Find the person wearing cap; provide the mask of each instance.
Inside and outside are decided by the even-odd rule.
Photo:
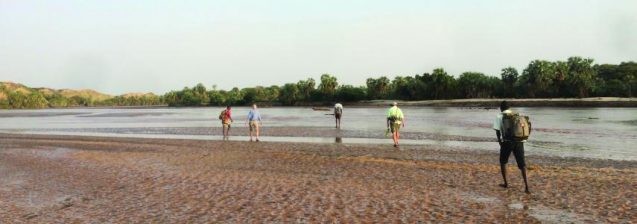
[[[397,102],[393,102],[391,107],[387,112],[387,128],[391,131],[394,144],[394,148],[399,146],[399,139],[400,137],[399,130],[402,125],[403,128],[405,124],[404,121],[404,116],[402,111],[398,106]]]

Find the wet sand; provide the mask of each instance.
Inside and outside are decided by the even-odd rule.
[[[134,222],[188,223],[225,222],[358,222],[487,222],[558,222],[607,222],[630,223],[637,219],[637,162],[531,156],[528,160],[532,195],[525,194],[520,176],[513,162],[509,167],[510,189],[497,187],[501,180],[496,153],[432,146],[403,146],[399,151],[388,145],[327,144],[176,140],[0,134],[0,223],[103,222],[127,223]]]
[[[291,126],[281,127],[273,127],[267,126],[260,129],[261,133],[268,136],[285,137],[322,137],[331,138],[335,137],[348,138],[386,138],[384,130],[346,130],[336,129],[332,127],[295,127]],[[32,131],[45,132],[49,131],[56,132],[80,132],[103,133],[132,134],[185,135],[222,135],[222,127],[144,127],[142,128],[68,128],[46,129],[37,129]],[[401,134],[401,139],[407,139],[418,140],[429,139],[441,141],[462,141],[491,142],[496,141],[495,137],[490,138],[454,135],[447,135],[432,133],[403,131]],[[249,129],[244,125],[239,124],[231,126],[231,134],[237,136],[249,136]],[[552,143],[544,141],[535,141],[542,143]]]

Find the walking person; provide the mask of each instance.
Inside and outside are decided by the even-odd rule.
[[[335,128],[340,129],[341,125],[341,119],[343,111],[343,105],[340,103],[336,103],[334,107],[335,125],[336,125]]]
[[[233,121],[231,114],[231,106],[227,106],[225,110],[224,110],[220,113],[219,118],[221,120],[222,124],[223,139],[225,140],[229,138],[229,132],[231,128],[231,124]]]
[[[257,134],[256,135],[256,142],[260,142],[259,138],[260,126],[262,125],[261,121],[261,117],[256,104],[252,104],[252,108],[248,113],[247,120],[249,127],[250,142],[254,141],[253,140],[253,133]]]
[[[525,159],[524,152],[524,143],[530,134],[531,128],[531,124],[526,116],[522,116],[512,111],[506,101],[502,101],[500,107],[501,113],[498,114],[493,124],[493,128],[496,132],[496,134],[500,147],[500,162],[501,174],[505,183],[499,185],[504,188],[508,188],[506,169],[506,165],[511,154],[513,153],[518,167],[520,170],[524,181],[526,193],[530,193],[527,180]]]
[[[392,107],[388,110],[387,115],[387,128],[391,131],[394,144],[394,147],[399,147],[399,141],[400,135],[399,130],[402,125],[403,128],[405,124],[404,121],[404,116],[402,110],[397,106],[397,102],[393,102]]]

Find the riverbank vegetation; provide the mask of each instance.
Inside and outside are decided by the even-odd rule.
[[[623,62],[619,64],[593,64],[593,60],[579,57],[572,57],[564,61],[556,61],[536,60],[531,62],[520,72],[514,67],[502,68],[499,77],[478,72],[465,72],[455,76],[448,73],[442,68],[435,69],[430,73],[425,73],[412,76],[397,76],[392,80],[385,76],[377,78],[368,78],[364,86],[341,85],[335,76],[323,74],[318,81],[311,78],[278,86],[246,88],[242,89],[234,88],[228,91],[214,88],[208,91],[202,83],[194,87],[167,93],[164,97],[164,102],[172,106],[227,105],[243,105],[255,102],[270,104],[295,105],[309,105],[324,102],[353,102],[365,100],[393,99],[410,100],[464,99],[471,98],[577,98],[597,96],[602,97],[634,97],[637,90],[637,62]]]
[[[499,74],[486,74],[478,72],[465,72],[456,75],[450,74],[442,68],[436,68],[430,73],[419,74],[412,76],[397,76],[391,79],[385,76],[367,79],[365,85],[359,86],[340,84],[336,76],[324,73],[318,81],[310,78],[293,83],[287,83],[280,86],[237,88],[229,90],[220,90],[215,87],[209,88],[200,83],[193,87],[186,87],[181,90],[171,91],[161,96],[150,94],[130,94],[118,96],[110,96],[89,90],[76,91],[66,90],[54,90],[42,88],[29,88],[18,84],[8,83],[0,83],[0,108],[37,108],[87,106],[139,106],[158,105],[181,106],[204,106],[245,105],[256,102],[268,105],[310,105],[335,102],[351,102],[388,99],[411,100],[463,99],[478,98],[571,98],[594,97],[634,97],[637,93],[637,62],[624,62],[617,64],[595,64],[592,58],[571,57],[563,61],[533,60],[521,72],[512,67],[503,68]]]

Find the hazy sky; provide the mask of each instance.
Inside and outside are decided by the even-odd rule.
[[[337,75],[340,83],[363,85],[368,77],[420,74],[442,66],[454,75],[467,71],[478,71],[497,76],[503,67],[513,66],[521,70],[532,59],[558,60],[577,55],[594,58],[598,63],[614,63],[637,59],[637,0],[625,0],[477,1],[446,0],[436,1],[415,0],[411,1],[336,0],[306,1],[297,0],[247,1],[238,0],[218,1],[161,1],[157,0],[139,1],[63,1],[0,0],[0,80],[9,80],[36,87],[43,86],[58,88],[90,88],[113,94],[150,91],[161,93],[201,82],[210,87],[214,84],[223,89],[261,85],[281,84],[311,77],[317,79],[323,72]]]

